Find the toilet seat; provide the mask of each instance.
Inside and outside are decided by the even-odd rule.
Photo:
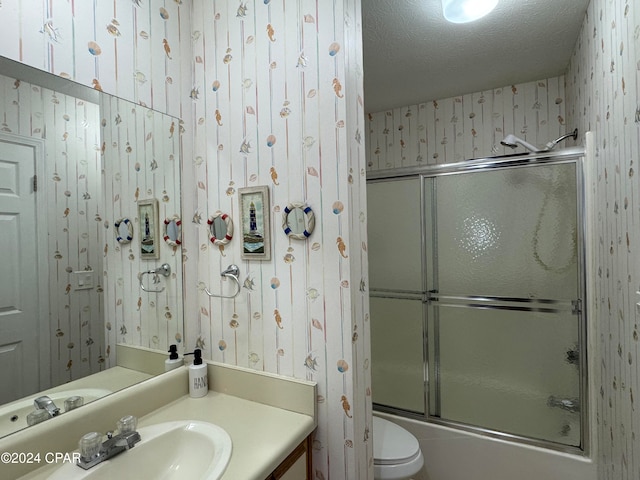
[[[381,465],[394,465],[412,462],[422,456],[419,444],[416,438],[406,430],[399,426],[385,419],[373,415],[374,460],[374,464]]]

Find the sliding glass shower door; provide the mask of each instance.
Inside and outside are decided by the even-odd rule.
[[[428,289],[429,414],[440,419],[525,437],[575,446],[581,446],[580,388],[581,286],[580,281],[578,215],[575,162],[524,166],[487,171],[428,177],[424,179],[427,222],[432,227],[426,236]]]
[[[373,400],[377,408],[417,418],[562,449],[584,448],[584,433],[586,372],[581,215],[581,158],[558,155],[556,159],[528,162],[518,158],[481,166],[428,167],[412,176],[371,180],[368,185],[368,204]]]
[[[421,204],[421,179],[416,177],[405,179],[369,183],[368,188],[369,235],[368,240],[370,293],[370,319],[372,335],[372,383],[375,403],[424,415],[426,411],[425,387],[426,389],[424,305],[425,296],[422,235],[423,223]]]

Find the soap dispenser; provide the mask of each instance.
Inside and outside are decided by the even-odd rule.
[[[191,397],[196,398],[205,396],[208,392],[207,364],[202,362],[201,353],[201,349],[195,349],[193,353],[194,359],[193,364],[189,365],[189,393]]]
[[[171,344],[169,350],[170,355],[169,358],[165,360],[165,371],[169,371],[177,368],[183,365],[184,362],[182,358],[179,358],[177,351],[177,347],[175,344]]]

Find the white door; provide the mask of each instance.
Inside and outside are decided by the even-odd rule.
[[[0,386],[0,404],[37,392],[40,388],[39,373],[40,294],[38,269],[38,246],[36,212],[36,194],[33,183],[38,157],[42,153],[38,144],[26,139],[1,135],[0,140],[0,248],[3,252],[0,263]]]

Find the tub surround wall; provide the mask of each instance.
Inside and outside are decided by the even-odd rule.
[[[595,310],[591,316],[598,330],[595,368],[592,374],[598,446],[595,458],[599,465],[598,478],[602,480],[636,478],[640,475],[640,439],[637,434],[640,429],[640,411],[635,404],[640,390],[638,328],[640,318],[636,304],[640,299],[636,293],[640,288],[640,224],[638,159],[640,155],[640,120],[638,113],[640,102],[640,69],[640,45],[637,33],[640,28],[640,3],[623,0],[591,0],[566,76],[568,105],[566,118],[582,131],[594,131],[595,160],[593,185],[588,186],[595,191],[595,235],[593,239],[595,274]]]
[[[520,145],[516,150],[500,145],[500,141],[508,134],[512,134],[536,146],[543,147],[550,141],[576,128],[565,120],[565,109],[564,76],[555,77],[437,100],[369,114],[366,134],[367,154],[367,170],[372,171],[446,163],[460,162],[471,159],[526,152]],[[573,145],[570,140],[557,148]]]

